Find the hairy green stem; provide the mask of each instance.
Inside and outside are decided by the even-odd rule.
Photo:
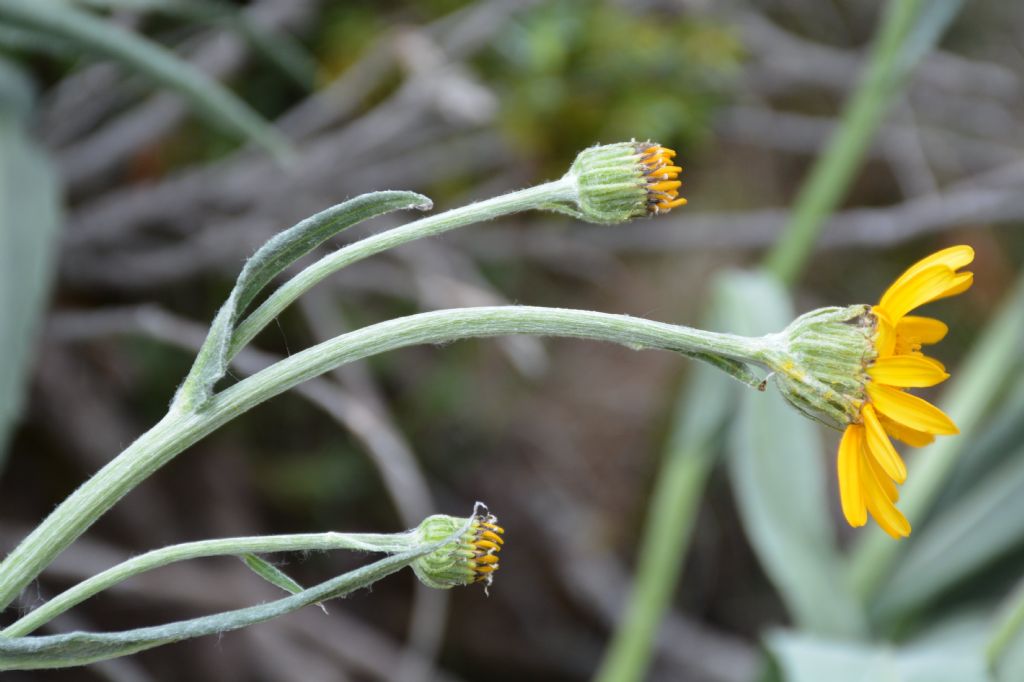
[[[272,294],[235,329],[228,354],[229,361],[263,329],[304,293],[335,272],[365,258],[419,239],[436,235],[464,226],[531,209],[547,209],[564,210],[575,197],[575,184],[569,177],[475,203],[423,218],[352,243],[312,264],[290,279]]]
[[[0,636],[17,637],[26,635],[83,601],[138,574],[174,563],[204,557],[297,551],[327,551],[340,549],[392,553],[412,550],[417,544],[415,533],[374,534],[326,532],[319,533],[229,538],[183,543],[151,551],[125,561],[83,581],[54,597],[0,632]]]
[[[173,410],[69,496],[0,563],[0,608],[5,608],[47,565],[124,495],[186,448],[254,406],[305,381],[344,364],[395,349],[420,344],[438,344],[466,338],[521,334],[603,340],[636,349],[653,348],[689,353],[703,353],[776,369],[776,335],[754,338],[709,332],[622,315],[563,309],[511,306],[471,308],[430,312],[384,322],[342,335],[304,350],[222,391],[196,412]]]
[[[421,557],[451,541],[450,537],[433,544],[421,544],[408,551],[391,555],[285,598],[259,605],[166,624],[118,632],[74,632],[50,636],[0,637],[0,671],[72,667],[126,655],[190,638],[227,632],[287,614],[309,605],[344,596],[355,590],[367,587],[393,573],[412,564]]]

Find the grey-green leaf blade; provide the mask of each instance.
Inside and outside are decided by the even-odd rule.
[[[317,67],[315,59],[301,43],[284,32],[271,30],[254,21],[236,5],[220,0],[74,0],[76,4],[100,10],[124,10],[156,13],[193,21],[223,25],[244,39],[269,62],[277,67],[297,84],[306,89],[313,88]]]
[[[222,85],[182,60],[163,47],[61,0],[0,0],[0,19],[25,28],[45,33],[76,44],[85,49],[119,61],[144,74],[161,84],[180,93],[208,120],[241,137],[255,141],[282,161],[291,157],[290,145],[270,124],[247,104]]]
[[[427,211],[433,204],[427,197],[416,193],[400,191],[385,191],[364,194],[315,214],[280,233],[263,245],[247,262],[239,276],[234,287],[212,323],[210,331],[176,400],[181,399],[186,406],[198,407],[212,395],[214,385],[223,377],[230,359],[230,346],[236,322],[259,292],[288,266],[333,236],[347,228],[369,219],[392,211],[414,208]]]
[[[60,223],[61,196],[55,172],[46,156],[30,138],[23,122],[23,116],[30,105],[31,96],[26,82],[9,62],[0,59],[0,354],[3,358],[0,368],[0,464],[2,464],[10,431],[21,409],[26,377],[32,363],[34,338],[46,306],[55,262],[55,244]]]
[[[1024,537],[1024,447],[1018,447],[1001,466],[995,469],[953,505],[941,511],[924,526],[878,597],[876,607],[880,618],[892,619],[921,608],[937,599],[947,590],[1007,552],[1020,545]]]

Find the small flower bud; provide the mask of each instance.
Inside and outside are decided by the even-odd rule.
[[[682,182],[677,179],[682,170],[672,162],[677,153],[656,143],[631,141],[631,142],[595,146],[581,152],[566,175],[574,179],[577,187],[577,204],[581,218],[590,222],[611,224],[624,222],[637,217],[666,212],[686,204],[687,200],[677,195]]]
[[[497,518],[488,512],[484,506],[479,504],[471,519],[440,515],[430,516],[421,523],[417,530],[423,543],[437,543],[466,528],[458,538],[414,562],[412,567],[420,581],[429,587],[444,589],[483,581],[489,586],[492,581],[493,574],[499,567],[498,556],[503,544],[504,529],[496,524]]]
[[[784,345],[773,366],[775,383],[788,402],[810,417],[840,429],[859,419],[860,407],[864,400],[868,379],[867,368],[876,356],[874,341],[878,320],[868,305],[855,305],[843,308],[832,307],[815,310],[798,317],[780,335]]]

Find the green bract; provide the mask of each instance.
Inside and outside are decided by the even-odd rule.
[[[785,347],[783,360],[775,368],[774,382],[788,402],[806,415],[840,429],[857,419],[868,379],[866,369],[876,357],[874,341],[877,320],[869,305],[860,304],[847,307],[831,307],[814,310],[797,318],[783,332]]]
[[[436,515],[426,518],[416,531],[422,544],[436,543],[459,533],[456,539],[414,561],[412,567],[420,581],[431,588],[444,589],[479,582],[490,584],[492,573],[498,569],[498,556],[503,542],[500,536],[504,531],[496,522],[496,518],[480,505],[471,519],[442,515]]]

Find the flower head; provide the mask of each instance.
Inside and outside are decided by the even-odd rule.
[[[591,222],[604,223],[619,223],[638,217],[666,212],[686,204],[687,200],[679,196],[678,191],[682,183],[678,178],[683,169],[674,164],[675,151],[649,141],[642,142],[632,141],[588,148],[580,153],[567,174],[576,182],[576,202],[580,217]]]
[[[875,356],[874,341],[877,323],[870,306],[861,304],[843,308],[831,307],[818,309],[800,316],[783,331],[784,351],[774,367],[773,379],[781,394],[790,404],[811,418],[837,428],[842,428],[858,418],[865,394],[866,367]]]
[[[962,245],[945,249],[923,259],[906,270],[887,290],[872,311],[876,319],[874,342],[875,355],[866,368],[865,395],[857,417],[846,426],[839,447],[837,468],[843,513],[849,524],[854,527],[865,525],[868,512],[888,534],[896,539],[910,535],[910,524],[894,504],[898,501],[897,485],[905,482],[907,470],[889,437],[917,447],[931,443],[936,435],[951,435],[959,432],[949,417],[935,406],[907,391],[911,388],[935,386],[949,377],[940,361],[923,355],[921,347],[939,342],[949,330],[945,324],[933,318],[908,315],[915,309],[929,302],[961,293],[969,288],[974,274],[958,270],[972,262],[974,255],[972,247]]]
[[[417,531],[424,543],[436,543],[462,530],[461,534],[451,542],[417,560],[412,566],[418,578],[426,585],[440,589],[480,582],[491,584],[494,572],[499,568],[498,555],[503,545],[504,529],[497,525],[497,518],[488,511],[484,505],[478,503],[473,515],[470,519],[441,515],[430,516],[421,523]]]

